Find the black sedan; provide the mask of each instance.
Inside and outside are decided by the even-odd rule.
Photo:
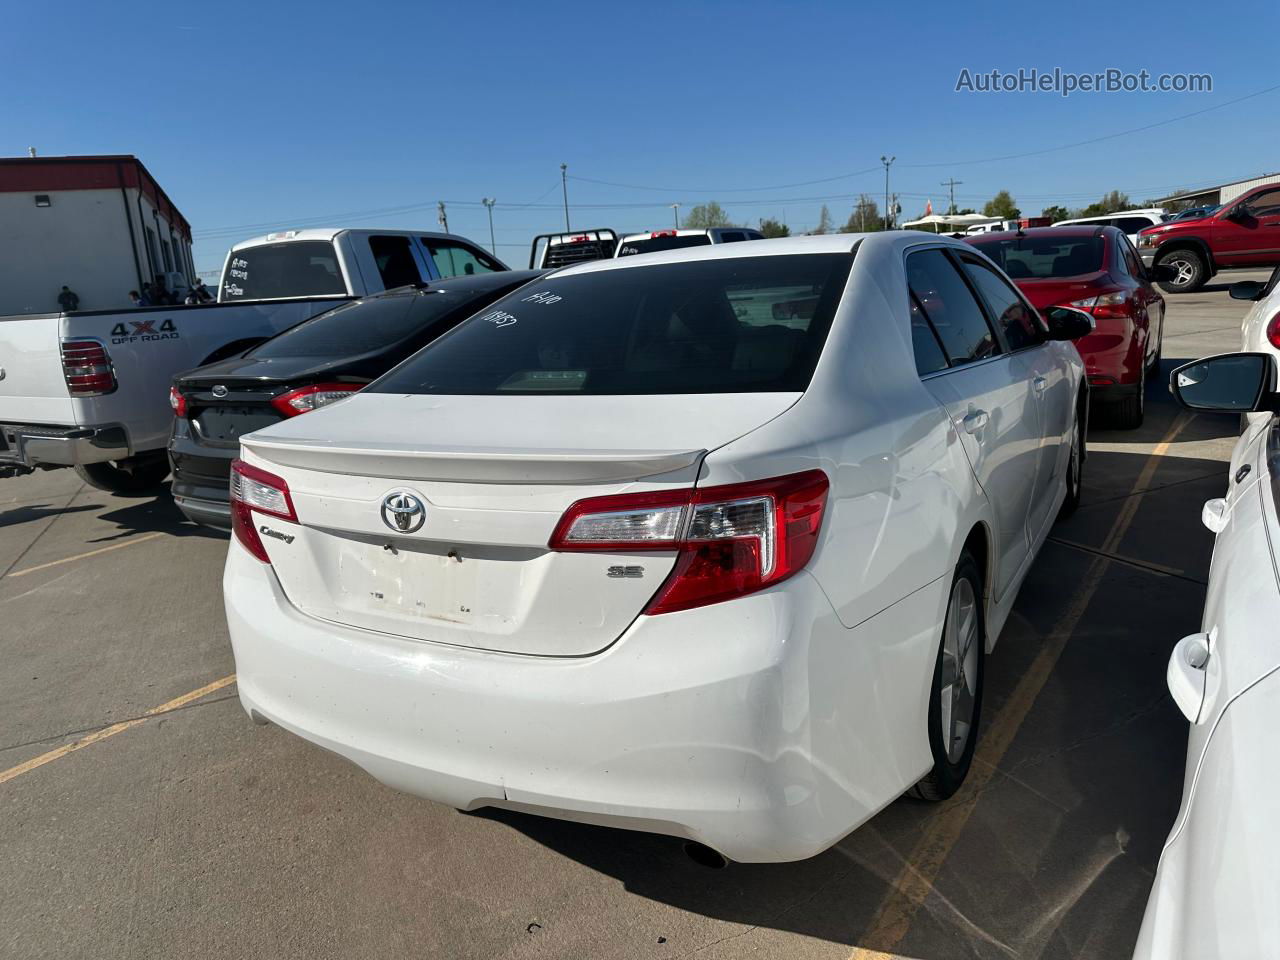
[[[278,334],[238,356],[175,376],[169,399],[176,415],[168,448],[173,477],[172,492],[177,505],[191,521],[230,530],[228,488],[230,463],[238,454],[240,437],[270,424],[344,399],[471,315],[540,275],[542,271],[506,271],[456,277],[397,289],[335,308]]]

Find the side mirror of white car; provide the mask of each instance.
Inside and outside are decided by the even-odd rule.
[[[1182,638],[1175,646],[1171,654],[1167,669],[1167,683],[1173,699],[1185,717],[1192,723],[1197,722],[1204,701],[1206,686],[1206,668],[1209,657],[1209,634],[1199,633]]]
[[[1191,362],[1175,369],[1170,376],[1170,391],[1179,403],[1191,410],[1241,413],[1257,411],[1280,411],[1280,398],[1275,394],[1276,371],[1272,356],[1261,353],[1235,353],[1215,356]]]

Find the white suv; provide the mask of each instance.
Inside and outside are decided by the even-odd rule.
[[[1165,212],[1163,208],[1154,207],[1122,211],[1102,216],[1062,220],[1054,223],[1053,227],[1076,225],[1116,226],[1127,235],[1136,248],[1139,230],[1162,223]]]

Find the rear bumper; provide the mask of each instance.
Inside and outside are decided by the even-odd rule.
[[[54,465],[69,466],[123,459],[131,454],[127,431],[119,424],[88,427],[54,425],[0,424],[0,467],[13,466],[34,467],[38,465]]]
[[[229,448],[223,449],[197,444],[190,434],[189,423],[175,420],[168,448],[172,477],[171,491],[176,504],[183,513],[194,522],[226,530],[231,529],[231,519],[228,487],[231,464],[239,450]]]
[[[490,806],[687,838],[706,844],[733,860],[763,862],[803,859],[826,849],[914,783],[932,763],[927,740],[927,693],[937,646],[932,585],[854,629],[843,628],[814,578],[804,573],[769,591],[709,607],[637,620],[617,642],[597,655],[569,658],[531,657],[465,649],[345,627],[301,614],[285,599],[274,573],[233,541],[228,554],[223,591],[244,709],[353,761],[384,784],[464,810]],[[889,650],[897,666],[919,647],[909,690],[886,681],[876,658]],[[883,719],[901,713],[904,700],[920,703],[918,726]],[[908,621],[923,614],[929,625],[913,630]]]

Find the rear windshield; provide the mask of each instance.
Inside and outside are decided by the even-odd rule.
[[[527,275],[509,282],[488,284],[483,289],[446,287],[396,291],[341,306],[303,322],[266,341],[249,352],[248,356],[257,358],[357,356],[382,349],[417,335],[431,337],[440,335],[476,311],[488,305],[527,279]]]
[[[1105,241],[1103,237],[1088,236],[1084,237],[1057,238],[1046,235],[1022,236],[1004,233],[973,241],[973,245],[997,263],[1012,280],[1072,277],[1096,272],[1102,269]]]
[[[326,241],[296,241],[250,247],[232,252],[222,279],[222,297],[224,301],[343,295],[347,293],[332,244]]]
[[[631,255],[706,245],[711,245],[710,236],[706,234],[675,235],[666,235],[628,240],[623,243],[618,253],[619,257]]]
[[[824,344],[852,262],[851,254],[809,254],[710,260],[605,270],[551,278],[518,290],[414,355],[367,389],[385,393],[474,395],[524,394],[613,395],[802,391],[807,387]]]

